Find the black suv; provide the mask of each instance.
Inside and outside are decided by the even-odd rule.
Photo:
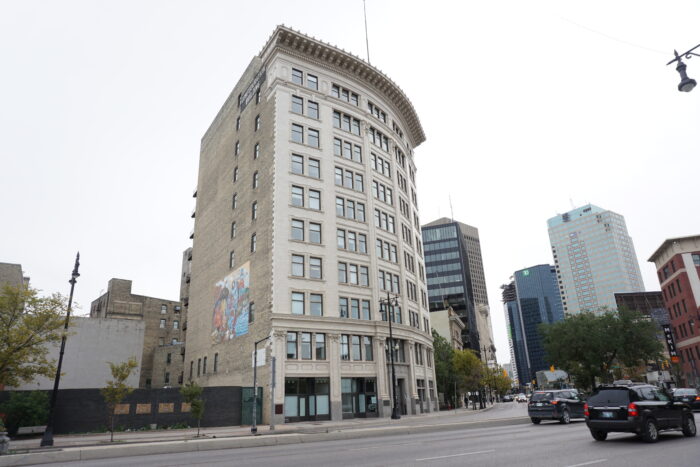
[[[557,420],[564,424],[570,423],[571,418],[584,418],[584,403],[583,399],[575,389],[568,389],[566,390],[559,390],[537,391],[533,393],[528,405],[528,414],[534,424],[539,424],[542,419]]]
[[[585,406],[586,423],[594,439],[603,442],[607,437],[608,432],[629,432],[638,434],[647,442],[657,442],[660,430],[681,430],[685,436],[696,436],[696,430],[695,420],[689,405],[682,402],[675,402],[664,392],[655,386],[644,384],[625,386],[601,386],[589,397]]]

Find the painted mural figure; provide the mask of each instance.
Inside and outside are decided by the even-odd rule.
[[[232,272],[222,280],[216,283],[218,297],[214,306],[212,320],[212,340],[219,343],[248,333],[249,315],[249,282],[250,278],[249,263],[246,263],[239,268]]]

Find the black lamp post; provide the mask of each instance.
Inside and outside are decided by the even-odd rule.
[[[676,69],[681,77],[681,81],[678,85],[678,90],[682,92],[690,92],[696,87],[697,83],[694,79],[688,77],[686,70],[686,64],[682,60],[682,56],[689,60],[693,56],[700,56],[700,54],[693,52],[700,47],[700,44],[679,55],[677,51],[674,50],[675,58],[666,64],[669,65],[675,62],[678,62]]]
[[[79,251],[76,256],[74,267],[69,282],[71,286],[64,328],[64,332],[62,336],[61,344],[54,385],[51,397],[47,424],[40,445],[42,447],[49,446],[53,446],[53,426],[56,402],[61,372],[62,362],[64,354],[73,296],[75,285],[80,274],[78,273],[79,265]]]
[[[392,383],[393,403],[391,419],[400,419],[399,396],[397,389],[397,381],[395,371],[394,358],[395,342],[393,336],[392,326],[393,314],[393,307],[398,305],[397,295],[393,296],[387,291],[387,298],[383,300],[380,300],[380,308],[384,305],[386,312],[389,325],[389,332],[390,342],[389,346],[390,362],[392,374]]]

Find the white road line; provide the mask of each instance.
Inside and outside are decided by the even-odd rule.
[[[463,453],[458,454],[441,456],[425,458],[416,459],[416,461],[422,461],[440,459],[455,457],[470,455],[495,452],[495,450],[487,450],[483,451],[479,451]]]
[[[585,466],[593,464],[595,464],[607,461],[607,459],[598,459],[600,460],[596,460],[582,463],[566,466],[567,467],[576,467]]]

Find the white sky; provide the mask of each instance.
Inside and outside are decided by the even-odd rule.
[[[700,43],[697,27],[700,5],[693,1],[463,1],[367,1],[371,61],[404,89],[420,116],[428,140],[416,150],[422,223],[449,215],[448,195],[452,198],[455,219],[479,227],[499,362],[510,360],[499,287],[516,269],[552,261],[545,220],[588,201],[624,215],[635,245],[648,290],[659,289],[652,265],[645,261],[666,237],[700,233],[698,178],[700,171],[700,89],[686,95],[675,90],[680,77],[672,67],[666,67],[674,48],[684,51]],[[178,299],[181,253],[190,243],[192,193],[196,184],[200,138],[252,57],[259,52],[277,24],[285,24],[365,58],[362,1],[43,1],[1,1],[0,9],[0,262],[21,263],[36,288],[66,293],[76,250],[82,252],[81,273],[75,296],[85,314],[112,277],[133,279],[135,293]],[[688,61],[688,75],[700,80],[700,57]]]

